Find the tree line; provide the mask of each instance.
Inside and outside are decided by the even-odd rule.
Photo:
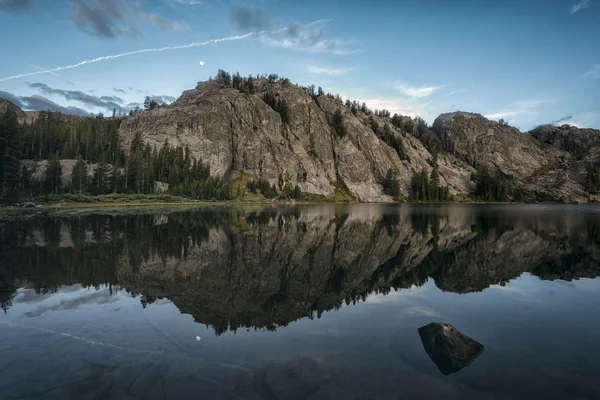
[[[0,201],[12,201],[19,198],[29,198],[51,194],[72,193],[88,193],[94,195],[112,193],[127,193],[146,194],[155,192],[154,182],[164,182],[169,184],[168,193],[195,199],[222,200],[231,198],[230,186],[221,179],[212,177],[208,166],[192,157],[189,148],[170,146],[166,140],[160,149],[143,142],[140,134],[135,134],[128,152],[123,146],[117,130],[122,118],[106,118],[101,115],[91,118],[72,117],[52,112],[40,112],[38,118],[30,123],[20,123],[15,109],[9,108],[0,116]],[[63,170],[60,159],[76,159],[72,174],[71,185],[64,187],[62,180]],[[34,180],[37,171],[21,163],[21,159],[48,160],[43,177]],[[94,164],[93,172],[89,178],[90,164]]]

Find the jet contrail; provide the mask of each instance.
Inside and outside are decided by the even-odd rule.
[[[50,71],[38,66],[30,63],[23,60],[21,60],[22,62],[39,70],[44,72],[45,73],[49,73],[58,77],[60,77],[60,75],[59,75],[54,72]]]
[[[53,73],[64,70],[73,69],[85,65],[95,63],[106,60],[114,59],[137,54],[151,52],[160,52],[170,50],[183,49],[208,45],[228,41],[242,40],[255,35],[260,34],[264,32],[252,32],[246,34],[215,39],[183,45],[158,48],[143,49],[124,53],[99,57],[91,60],[82,61],[76,64],[53,68],[52,69],[35,72],[20,74],[3,78],[0,78],[0,82],[47,73]]]

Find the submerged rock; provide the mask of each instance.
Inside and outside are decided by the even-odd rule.
[[[463,368],[470,365],[479,355],[484,350],[484,346],[473,339],[460,333],[457,329],[448,323],[438,322],[433,322],[418,329],[424,348],[432,360],[444,375],[448,375],[457,372]]]

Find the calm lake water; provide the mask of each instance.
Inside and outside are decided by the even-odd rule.
[[[317,205],[293,207],[244,206],[126,211],[87,211],[0,222],[0,399],[428,399],[600,399],[600,210],[596,206],[404,205]],[[417,329],[433,321],[447,322],[485,346],[484,352],[459,371],[445,376],[425,350]]]

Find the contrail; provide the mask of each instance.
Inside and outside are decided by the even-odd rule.
[[[41,71],[44,73],[49,73],[58,77],[62,77],[60,75],[56,74],[57,73],[45,69],[36,65],[30,63],[23,60],[20,60],[24,63]]]
[[[228,41],[242,40],[255,35],[260,34],[264,32],[252,32],[247,34],[208,40],[203,42],[190,43],[185,45],[156,48],[143,49],[124,53],[99,57],[91,60],[82,61],[76,64],[53,68],[48,70],[41,71],[21,74],[16,75],[3,78],[0,78],[0,82],[47,73],[53,73],[64,70],[73,69],[85,65],[95,63],[106,60],[114,59],[143,53],[154,52],[160,52],[170,50],[184,49],[188,48],[197,47]]]

